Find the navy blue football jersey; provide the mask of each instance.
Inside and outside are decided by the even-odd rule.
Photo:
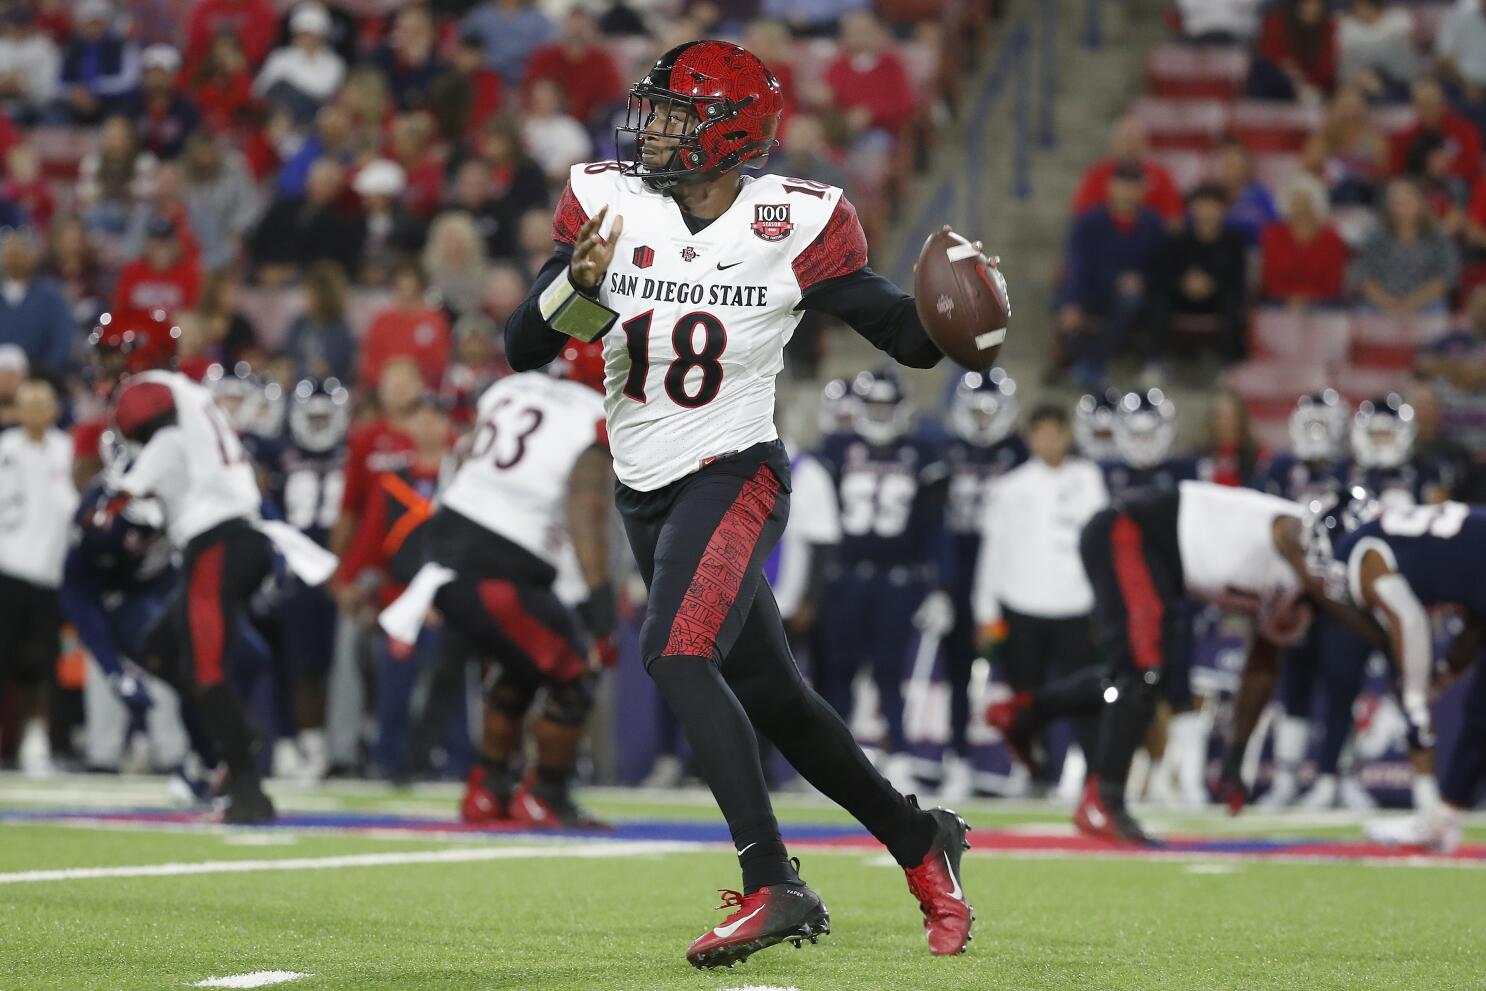
[[[1385,506],[1408,506],[1426,501],[1429,492],[1443,484],[1437,465],[1407,463],[1393,468],[1364,468],[1359,465],[1352,465],[1349,475],[1349,484],[1363,488]]]
[[[1455,604],[1477,613],[1486,613],[1486,507],[1472,507],[1462,503],[1448,502],[1439,504],[1386,509],[1381,516],[1361,526],[1341,539],[1334,548],[1335,558],[1347,566],[1350,590],[1354,598],[1359,594],[1354,581],[1362,554],[1374,547],[1392,559],[1395,570],[1405,578],[1420,602],[1426,606]]]
[[[1194,458],[1171,458],[1151,468],[1136,468],[1121,461],[1106,461],[1100,463],[1111,501],[1118,502],[1131,492],[1138,490],[1152,489],[1173,493],[1182,481],[1197,480],[1197,464]]]
[[[980,529],[982,510],[987,492],[993,481],[1027,460],[1027,447],[1020,436],[1013,435],[992,446],[975,445],[957,437],[949,438],[945,448],[945,461],[948,473],[946,526],[949,536],[943,581],[963,598],[969,595],[973,582],[981,542]]]
[[[846,568],[863,561],[882,567],[932,565],[939,560],[944,522],[944,507],[948,473],[942,441],[925,435],[907,435],[886,446],[873,446],[855,433],[833,434],[824,439],[818,457],[834,480],[839,501],[842,538],[837,559]]]
[[[270,474],[270,492],[287,522],[323,546],[328,544],[329,532],[339,515],[344,489],[345,450],[341,448],[325,454],[312,454],[292,445],[286,445],[279,450]]]
[[[1310,461],[1301,459],[1289,452],[1278,452],[1260,469],[1254,487],[1273,495],[1304,504],[1314,499],[1320,499],[1340,491],[1349,481],[1353,472],[1350,462],[1345,459],[1333,461]]]
[[[172,566],[172,550],[161,528],[142,521],[139,507],[130,507],[101,526],[94,525],[93,515],[108,502],[109,496],[103,484],[98,482],[83,494],[74,521],[69,558],[89,576],[103,591],[129,594],[135,587],[149,584]]]

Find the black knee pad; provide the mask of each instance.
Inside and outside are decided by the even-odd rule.
[[[574,681],[548,685],[542,714],[552,722],[562,725],[577,726],[586,722],[593,708],[596,688],[593,675],[587,673]]]
[[[530,708],[539,687],[535,680],[514,677],[503,671],[499,676],[492,680],[486,693],[486,702],[493,709],[515,720],[522,719]]]
[[[1114,679],[1112,687],[1122,697],[1137,705],[1143,710],[1154,711],[1159,702],[1165,696],[1164,679],[1159,669],[1130,670]]]

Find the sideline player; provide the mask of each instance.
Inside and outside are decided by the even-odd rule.
[[[471,448],[423,531],[429,559],[401,597],[381,614],[381,626],[397,641],[412,643],[430,604],[480,652],[502,667],[487,696],[480,760],[472,769],[460,814],[469,823],[512,821],[531,826],[593,827],[598,823],[577,806],[570,789],[580,745],[594,701],[595,683],[589,636],[600,639],[601,653],[613,654],[607,641],[615,627],[614,596],[609,574],[608,497],[614,483],[600,397],[603,372],[597,346],[570,341],[560,360],[568,378],[526,372],[499,380],[480,396]],[[538,765],[517,788],[513,774],[525,717],[540,689],[546,698],[534,726]],[[574,554],[590,596],[573,611],[563,604],[554,588],[565,555]]]
[[[586,340],[605,334],[607,423],[618,480],[617,499],[630,543],[650,592],[640,640],[645,667],[685,729],[693,754],[729,825],[743,874],[743,891],[724,896],[733,913],[694,942],[687,957],[696,966],[727,965],[780,941],[812,939],[830,929],[826,905],[800,878],[784,846],[765,783],[755,731],[766,736],[806,779],[857,817],[901,864],[923,912],[931,952],[952,955],[965,949],[973,916],[957,875],[967,827],[953,811],[921,811],[876,772],[839,716],[802,679],[789,650],[776,603],[760,574],[788,515],[790,474],[774,424],[775,383],[785,345],[805,309],[833,314],[901,363],[930,368],[943,357],[917,319],[913,298],[867,268],[867,244],[854,209],[837,187],[784,177],[742,175],[772,151],[783,101],[778,82],[753,53],[720,41],[696,41],[672,48],[630,92],[627,117],[616,137],[634,139],[634,160],[575,165],[553,220],[556,249],[506,326],[507,358],[515,370],[538,368],[558,355],[572,335]]]

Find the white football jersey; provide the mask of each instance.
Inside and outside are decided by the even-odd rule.
[[[174,424],[155,431],[116,486],[119,491],[138,497],[153,496],[164,510],[167,536],[176,547],[184,547],[191,539],[232,518],[259,519],[261,500],[253,467],[232,424],[209,390],[177,372],[152,371],[129,377],[125,390],[142,385],[159,385],[171,390],[175,415]]]
[[[775,379],[783,366],[783,349],[803,315],[797,308],[805,290],[814,284],[858,270],[866,264],[866,242],[853,207],[835,186],[771,175],[743,176],[743,188],[729,209],[698,233],[691,233],[675,200],[646,186],[640,178],[622,175],[616,161],[575,165],[554,218],[554,240],[572,245],[583,222],[607,205],[603,235],[607,237],[615,217],[624,217],[624,227],[597,298],[619,315],[605,339],[606,413],[617,478],[632,489],[649,492],[694,472],[711,459],[777,438],[774,422]]]
[[[1177,530],[1181,561],[1188,592],[1198,597],[1223,604],[1255,608],[1280,602],[1300,593],[1300,579],[1292,566],[1280,555],[1273,538],[1273,522],[1280,516],[1302,517],[1302,506],[1288,500],[1254,490],[1193,481],[1180,482]]]
[[[604,437],[603,397],[586,386],[535,371],[506,377],[489,387],[478,400],[477,423],[470,452],[439,499],[441,504],[517,544],[558,569],[562,567],[570,544],[565,515],[570,473],[580,455]]]

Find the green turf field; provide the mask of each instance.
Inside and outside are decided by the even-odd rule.
[[[1486,987],[1486,870],[1478,868],[1271,863],[1200,857],[1159,861],[975,855],[965,861],[963,885],[978,911],[977,936],[966,958],[932,959],[924,947],[917,910],[898,870],[877,853],[805,851],[802,872],[830,906],[834,932],[817,946],[771,948],[732,971],[696,972],[682,958],[690,939],[721,920],[715,889],[736,883],[736,863],[729,849],[582,848],[515,838],[318,835],[302,830],[238,831],[0,824],[0,878],[41,870],[242,861],[253,871],[205,875],[66,879],[0,884],[0,991],[140,991],[187,987],[208,978],[274,970],[310,975],[274,987],[309,990],[534,989],[884,989],[1459,989]],[[359,786],[276,792],[283,808],[392,811],[424,816],[448,813],[454,791],[448,787],[397,793]],[[0,778],[0,810],[138,804],[151,787],[80,778],[39,785]],[[1223,819],[1205,817],[1151,822],[1188,831],[1353,836],[1345,817]],[[614,818],[713,818],[704,798],[649,799],[601,795],[590,804]],[[981,830],[1066,822],[1057,808],[978,803],[968,815]],[[422,854],[510,858],[324,868],[325,857]],[[782,819],[825,823],[837,818],[816,801],[785,800]],[[258,870],[284,859],[315,861],[317,869]],[[1471,839],[1486,838],[1478,821]]]

